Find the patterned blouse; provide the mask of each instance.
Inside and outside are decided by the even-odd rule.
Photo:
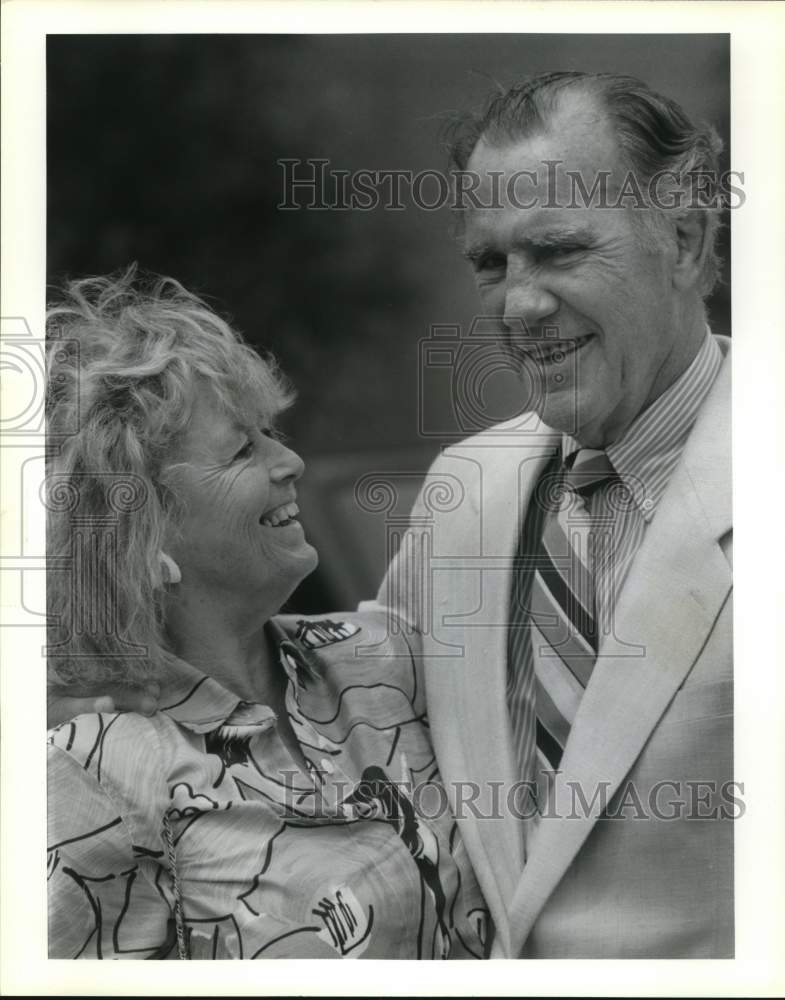
[[[286,709],[309,770],[305,774],[294,762],[277,731],[275,714],[267,706],[243,702],[213,679],[181,661],[162,695],[162,710],[150,719],[131,712],[82,715],[49,734],[49,954],[51,958],[177,959],[179,934],[192,959],[311,958],[483,958],[489,950],[489,918],[439,781],[425,717],[423,684],[404,639],[387,635],[385,614],[369,612],[334,620],[276,618],[266,626],[287,676]]]

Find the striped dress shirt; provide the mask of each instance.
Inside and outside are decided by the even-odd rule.
[[[694,361],[673,384],[635,419],[623,436],[605,449],[607,454],[626,489],[620,503],[618,485],[608,484],[598,489],[591,498],[590,511],[594,530],[602,533],[604,544],[599,544],[593,571],[600,647],[604,637],[612,633],[614,610],[628,572],[682,453],[701,406],[721,367],[722,351],[708,330]],[[530,695],[534,662],[531,633],[529,639],[519,648],[518,657],[508,656],[507,695],[514,745],[520,772],[524,780],[536,779],[539,785],[538,800],[541,807],[548,784],[547,773],[552,767],[537,747],[534,775],[530,772],[532,735],[526,724],[526,700]],[[542,517],[527,516],[522,525],[518,553],[530,558],[534,551],[536,531],[542,531]],[[582,447],[577,440],[565,435],[561,443],[562,461]],[[617,636],[622,640],[634,644],[634,637]],[[545,469],[553,470],[552,462]]]

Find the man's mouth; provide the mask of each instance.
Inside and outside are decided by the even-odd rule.
[[[544,364],[560,364],[570,355],[581,349],[593,338],[593,333],[572,340],[539,342],[529,348],[524,349],[525,353],[529,359]]]
[[[264,514],[260,519],[261,524],[268,527],[283,527],[294,522],[300,510],[295,502],[287,502]]]

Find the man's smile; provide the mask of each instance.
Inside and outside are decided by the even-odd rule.
[[[575,353],[585,346],[594,338],[595,334],[588,334],[575,339],[558,341],[539,341],[530,345],[519,345],[519,349],[528,361],[545,365],[559,365],[570,355]]]

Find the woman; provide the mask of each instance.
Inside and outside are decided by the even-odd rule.
[[[82,715],[51,731],[49,739],[49,845],[50,958],[482,957],[487,947],[487,914],[440,786],[425,721],[422,685],[404,638],[390,638],[383,615],[353,614],[324,620],[277,617],[278,610],[318,560],[297,519],[296,486],[304,464],[276,435],[275,420],[292,399],[280,376],[199,300],[170,279],[141,288],[132,269],[119,278],[76,281],[50,313],[48,421],[53,455],[49,469],[50,684],[75,690],[159,685],[161,710],[155,714],[106,711]]]

